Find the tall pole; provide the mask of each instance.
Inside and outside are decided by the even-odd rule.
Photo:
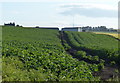
[[[74,27],[74,13],[73,15],[73,29]]]

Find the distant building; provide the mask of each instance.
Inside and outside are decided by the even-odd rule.
[[[107,26],[100,26],[96,27],[86,26],[84,27],[66,27],[61,29],[61,31],[71,31],[84,32],[118,32],[118,31],[112,28],[108,29],[108,28],[105,27]]]
[[[41,27],[37,26],[34,28],[46,29],[58,30],[60,29],[57,27]]]
[[[62,28],[61,31],[74,31],[81,32],[85,32],[85,30],[80,27],[64,27],[66,28]]]

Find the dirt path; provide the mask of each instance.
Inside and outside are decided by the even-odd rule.
[[[103,69],[100,71],[92,73],[94,74],[92,75],[101,77],[101,80],[107,81],[106,80],[115,78],[119,76],[120,75],[116,72],[115,71],[117,68],[109,66],[105,66],[104,69]]]

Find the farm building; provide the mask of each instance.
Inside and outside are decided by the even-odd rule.
[[[37,26],[34,28],[46,29],[58,30],[60,29],[57,27],[41,27]]]
[[[105,27],[107,26],[103,26],[93,27],[87,26],[85,27],[66,27],[61,29],[61,31],[71,31],[84,32],[118,32],[118,31],[112,28],[108,29],[108,28]]]
[[[64,27],[66,28],[62,28],[61,31],[74,31],[81,32],[85,32],[87,30],[85,30],[80,27]]]

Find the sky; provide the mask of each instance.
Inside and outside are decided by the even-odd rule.
[[[74,26],[81,26],[79,27],[86,26],[94,26],[92,27],[99,26],[105,26],[108,28],[113,28],[117,29],[118,27],[118,4],[119,0],[25,0],[0,0],[0,18],[2,18],[0,21],[0,25],[2,25],[5,23],[14,22],[17,24],[24,26],[30,26],[30,27],[34,26],[53,27],[60,27],[58,28],[67,27],[72,27],[74,23]]]

